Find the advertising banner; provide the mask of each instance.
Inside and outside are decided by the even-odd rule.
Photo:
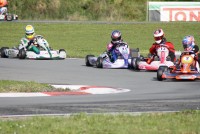
[[[151,21],[187,21],[200,21],[200,2],[148,2],[148,20]]]

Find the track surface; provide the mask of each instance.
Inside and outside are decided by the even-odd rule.
[[[41,83],[60,84],[86,85],[105,86],[120,88],[130,89],[130,92],[117,94],[95,95],[72,95],[48,97],[37,97],[15,98],[0,98],[0,115],[7,115],[52,114],[64,114],[82,112],[94,113],[95,112],[101,113],[102,112],[138,112],[161,111],[176,111],[190,109],[200,109],[200,81],[166,81],[160,82],[156,80],[156,72],[136,72],[132,70],[124,69],[101,69],[90,67],[86,67],[84,59],[70,59],[53,61],[47,60],[37,61],[33,60],[6,59],[2,58],[0,60],[0,80],[7,80],[34,81]]]

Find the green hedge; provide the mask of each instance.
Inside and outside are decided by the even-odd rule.
[[[144,21],[146,20],[147,0],[9,0],[9,12],[18,14],[19,15],[19,19],[24,20],[43,20],[47,19],[54,20],[62,20],[77,21],[84,20],[107,21]],[[170,0],[155,0],[157,1],[168,1]],[[176,1],[181,1],[179,0],[173,0]],[[183,1],[188,1],[186,0],[180,0]],[[197,1],[199,0],[195,0],[193,1]]]
[[[9,12],[18,14],[19,15],[19,19],[24,20],[43,20],[47,19],[56,20],[64,20],[75,21],[84,20],[107,21],[144,21],[146,20],[147,0],[9,0]],[[155,0],[157,1],[168,1],[170,0]],[[179,0],[173,0],[176,1],[181,1]],[[183,1],[188,1],[186,0],[180,0]],[[197,1],[199,0],[195,0],[193,1]]]

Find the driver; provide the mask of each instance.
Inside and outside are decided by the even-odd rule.
[[[149,50],[149,51],[152,56],[152,57],[146,62],[150,64],[152,60],[153,62],[154,58],[157,54],[156,53],[156,49],[160,46],[158,45],[162,45],[162,44],[167,46],[169,50],[169,56],[172,62],[175,62],[176,58],[175,57],[175,49],[173,43],[169,42],[168,43],[164,35],[164,31],[162,29],[158,29],[156,30],[155,30],[153,34],[155,42],[156,43],[153,43],[150,49]]]
[[[197,54],[199,52],[199,48],[198,45],[195,44],[195,40],[193,36],[189,35],[187,37],[186,35],[182,41],[182,44],[185,51],[192,51]]]
[[[38,49],[37,43],[35,39],[35,34],[34,27],[31,25],[27,25],[25,28],[25,38],[24,36],[21,40],[20,46],[19,44],[19,49],[25,48],[26,49],[29,51],[32,51],[36,53],[37,54],[41,53],[40,52],[39,47]]]
[[[111,62],[113,62],[113,63],[117,60],[118,56],[117,52],[118,53],[117,49],[116,51],[116,46],[120,44],[121,43],[123,43],[127,45],[128,48],[128,44],[125,42],[123,42],[122,36],[120,31],[118,30],[114,30],[113,32],[112,30],[111,37],[111,41],[108,45],[107,43],[107,52],[110,57]]]
[[[187,36],[185,36],[182,41],[182,46],[183,44],[184,51],[193,51],[194,53],[194,60],[198,63],[200,63],[200,56],[199,49],[198,45],[195,44],[195,40],[193,36],[189,35]],[[196,66],[199,73],[199,64],[196,64]],[[178,66],[180,64],[180,60],[179,59]],[[181,54],[180,58],[181,60],[181,56],[182,56]]]
[[[7,0],[0,0],[0,15],[2,15],[8,12],[7,11],[8,4]]]

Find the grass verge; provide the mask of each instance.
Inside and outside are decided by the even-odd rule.
[[[101,133],[110,134],[131,134],[146,133],[150,134],[161,133],[188,133],[195,134],[200,133],[200,121],[199,123],[200,117],[200,111],[182,111],[184,112],[170,113],[159,113],[143,114],[139,116],[135,116],[127,114],[119,114],[115,115],[109,114],[96,114],[89,116],[84,113],[75,114],[70,116],[48,117],[41,116],[16,119],[18,118],[0,118],[0,133],[5,134],[10,133],[21,134],[25,134],[29,133],[34,134],[38,133],[43,134],[103,134]]]
[[[45,92],[62,91],[69,91],[69,89],[54,88],[54,87],[48,84],[43,84],[31,81],[27,82],[17,81],[4,80],[0,80],[0,93],[7,92]]]

